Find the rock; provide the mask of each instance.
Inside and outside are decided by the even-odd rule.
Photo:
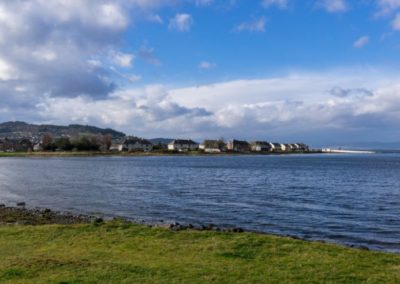
[[[103,218],[95,218],[93,222],[94,224],[98,225],[103,223],[104,222]]]
[[[153,226],[157,228],[171,229],[171,227],[172,229],[171,224],[160,224]]]
[[[176,225],[172,224],[171,225],[171,229],[175,231],[179,231],[185,229],[184,226],[183,226],[178,223],[174,224]]]
[[[213,230],[214,226],[214,224],[210,224],[206,226],[206,230]]]
[[[369,248],[366,246],[360,245],[362,246],[357,247],[362,250],[366,250],[369,251]]]
[[[233,228],[232,232],[239,233],[241,233],[245,231],[241,228]]]

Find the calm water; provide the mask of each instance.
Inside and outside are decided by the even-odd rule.
[[[293,235],[309,239],[318,239],[341,243],[367,246],[371,248],[400,252],[400,154],[378,154],[374,155],[312,155],[268,156],[194,157],[131,157],[61,158],[0,158],[0,201],[9,204],[23,200],[29,205],[76,212],[93,213],[154,221],[161,220],[197,224],[214,224],[222,226],[239,226],[246,229],[272,233]]]

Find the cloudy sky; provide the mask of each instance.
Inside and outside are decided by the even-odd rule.
[[[147,137],[237,138],[285,141],[304,141],[313,145],[330,144],[338,142],[375,141],[387,142],[400,141],[400,0],[146,0],[0,0],[0,121],[21,120],[29,122],[63,124],[78,123],[112,127],[127,133]]]

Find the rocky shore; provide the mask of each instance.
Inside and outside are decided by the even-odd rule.
[[[4,204],[0,203],[0,225],[44,225],[55,224],[62,225],[85,224],[91,224],[100,225],[106,221],[119,221],[128,224],[137,224],[144,225],[151,228],[163,228],[175,231],[191,230],[239,233],[246,232],[245,230],[239,227],[220,227],[213,224],[199,225],[187,224],[183,224],[176,222],[170,223],[160,220],[157,222],[147,222],[143,220],[138,220],[134,221],[123,218],[110,218],[80,214],[75,214],[68,212],[60,212],[49,209],[37,208],[26,208],[25,202],[15,204],[17,205],[13,207],[7,206]],[[347,245],[344,246],[366,250],[370,250],[367,246]],[[286,235],[283,237],[289,237],[293,239],[297,239],[307,241],[306,239],[291,235]],[[313,240],[323,243],[326,242],[322,240]],[[254,232],[263,234],[262,232]]]
[[[57,224],[66,225],[87,223],[99,221],[96,217],[92,216],[80,215],[76,215],[69,213],[64,213],[53,211],[49,209],[29,209],[25,208],[25,203],[18,203],[16,207],[9,207],[3,204],[0,204],[0,225],[34,225]]]
[[[0,204],[0,225],[39,225],[58,224],[62,225],[83,224],[93,223],[100,224],[109,219],[97,216],[93,216],[81,214],[74,214],[67,212],[60,212],[49,209],[35,208],[26,208],[26,203],[22,202],[13,207],[7,206],[4,204]],[[222,228],[212,224],[202,225],[182,224],[175,222],[171,223],[167,223],[161,220],[159,222],[153,223],[142,221],[137,222],[121,218],[116,218],[113,220],[118,220],[127,223],[136,223],[150,227],[170,229],[174,231],[187,230],[214,231],[231,232],[240,233],[245,231],[241,228],[236,227],[228,228]]]

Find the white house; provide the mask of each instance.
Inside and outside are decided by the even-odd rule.
[[[265,152],[272,151],[273,147],[271,143],[266,142],[262,141],[255,141],[251,143],[250,142],[251,151],[258,152]]]
[[[120,151],[146,151],[144,152],[150,151],[154,148],[151,142],[145,139],[140,138],[136,137],[128,137],[123,140],[123,141],[118,147],[119,152]]]
[[[202,146],[198,148],[205,151],[203,152],[210,153],[216,153],[225,152],[227,149],[227,147],[225,143],[221,140],[206,140],[200,145]]]
[[[295,150],[295,148],[293,144],[292,144],[284,144],[285,148],[285,150],[283,151],[290,152]]]
[[[273,151],[283,151],[282,146],[282,144],[280,143],[272,143],[273,147]]]
[[[233,140],[232,140],[227,143],[227,149],[231,151],[238,152],[246,152],[250,151],[250,145],[247,141]]]
[[[275,147],[274,143],[269,142],[271,150],[272,151],[274,151],[276,147]]]
[[[299,148],[298,150],[303,151],[309,151],[309,146],[306,144],[302,143],[298,143],[296,144],[300,147]]]
[[[174,140],[168,144],[168,150],[175,151],[189,151],[196,150],[199,148],[199,144],[191,140],[180,139],[176,139]]]

